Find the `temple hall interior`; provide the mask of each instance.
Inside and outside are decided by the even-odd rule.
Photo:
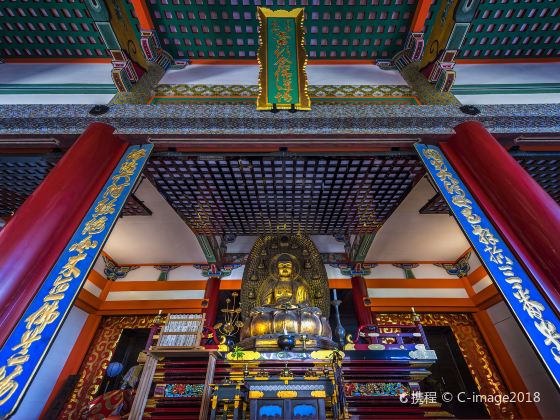
[[[0,2],[0,323],[0,419],[44,420],[230,420],[559,419],[560,399],[560,0],[5,0]]]

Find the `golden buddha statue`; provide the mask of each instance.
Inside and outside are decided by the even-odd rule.
[[[264,295],[260,300],[262,306],[283,307],[298,307],[309,306],[309,294],[308,289],[302,281],[298,279],[294,270],[294,264],[287,255],[281,255],[277,262],[277,279],[272,288],[266,289]]]
[[[309,281],[300,275],[300,269],[302,265],[295,256],[287,253],[280,253],[273,256],[268,262],[268,275],[261,280],[257,286],[245,295],[256,303],[245,316],[245,324],[241,332],[241,340],[240,344],[241,348],[268,349],[273,350],[277,345],[278,336],[291,335],[295,337],[296,348],[316,349],[321,348],[330,348],[332,343],[329,323],[319,307],[313,306],[311,302],[324,299],[322,291],[311,289]]]

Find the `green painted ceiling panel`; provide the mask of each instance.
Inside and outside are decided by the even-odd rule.
[[[124,0],[125,6],[125,10],[127,14],[128,19],[130,20],[134,29],[134,31],[138,40],[140,40],[141,35],[140,34],[140,30],[143,28],[140,28],[139,21],[134,10],[131,0]]]
[[[459,58],[466,59],[500,59],[523,58],[560,58],[560,0],[524,0],[482,0],[462,47]]]
[[[433,0],[429,10],[427,18],[425,22],[424,28],[423,33],[424,31],[424,39],[427,41],[429,38],[435,23],[437,12],[440,8],[441,4],[446,0]]]
[[[291,9],[297,7],[305,7],[306,47],[310,59],[363,59],[390,58],[401,50],[418,0],[230,0],[147,0],[150,8],[152,17],[164,48],[175,58],[232,59],[255,59],[258,46],[258,23],[256,17],[256,6],[264,6],[274,9]]]
[[[13,1],[0,1],[0,56],[7,58],[97,58],[108,57],[103,41],[83,1],[79,0],[50,1],[42,0],[26,1],[17,0]]]
[[[257,5],[276,9],[305,8],[306,46],[310,59],[365,59],[390,58],[401,50],[418,0],[146,0],[164,48],[177,59],[189,58],[220,59],[255,59],[258,46],[258,25],[255,14]],[[108,57],[103,41],[83,0],[13,0],[0,2],[0,56],[6,58],[95,58]],[[560,58],[560,0],[482,0],[457,58],[466,59],[555,58]],[[428,39],[435,20],[435,12],[445,0],[433,0],[425,27],[425,38]],[[127,13],[139,38],[138,23],[130,0],[124,0]]]

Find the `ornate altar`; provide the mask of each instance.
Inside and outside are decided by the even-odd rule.
[[[204,339],[201,314],[168,315],[166,325],[154,327],[149,346],[150,361],[144,369],[146,380],[141,380],[130,418],[138,418],[143,412],[153,417],[215,419],[318,419],[381,418],[397,417],[416,418],[449,416],[437,403],[424,404],[411,398],[422,390],[420,382],[431,374],[429,369],[436,359],[434,351],[430,349],[418,316],[413,313],[413,323],[361,325],[341,352],[332,338],[329,322],[330,292],[324,264],[315,244],[304,235],[267,235],[257,239],[248,257],[239,294],[233,292],[222,310],[223,318],[212,331],[221,335],[219,347]],[[239,295],[239,307],[235,306]]]
[[[346,418],[343,392],[343,388],[339,386],[340,367],[339,360],[329,358],[333,351],[318,351],[310,354],[292,353],[286,354],[287,359],[282,360],[269,353],[237,354],[241,359],[228,361],[229,378],[221,384],[214,385],[210,416],[210,420],[218,418],[231,418],[236,419],[245,418],[253,420],[268,419],[301,419],[316,420],[329,418],[338,419]],[[243,359],[254,359],[247,362]]]
[[[314,244],[309,238],[299,235],[283,236],[265,236],[258,238],[248,258],[241,289],[240,303],[243,326],[239,344],[240,348],[264,351],[332,349],[336,348],[328,320],[330,308],[330,299],[327,276],[321,257]]]

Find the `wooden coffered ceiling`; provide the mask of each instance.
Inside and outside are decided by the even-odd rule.
[[[0,155],[0,217],[8,217],[12,215],[27,198],[39,185],[62,156],[62,153],[53,153],[49,154],[25,155]],[[141,215],[150,215],[151,211],[139,200],[132,194],[127,201],[122,214],[128,216]]]
[[[282,232],[321,235],[366,234],[375,232],[391,214],[410,190],[423,172],[422,165],[413,153],[396,153],[361,156],[302,156],[286,154],[254,156],[190,156],[179,153],[157,154],[151,158],[145,170],[146,175],[170,204],[196,234],[214,235],[219,234],[249,235]]]
[[[402,49],[409,32],[415,11],[426,1],[407,0],[144,0],[149,14],[164,48],[176,59],[222,59],[255,60],[258,43],[256,7],[261,5],[275,9],[305,7],[306,46],[310,59],[331,59],[339,60],[391,58]],[[109,57],[101,36],[84,2],[79,0],[60,2],[15,0],[0,3],[1,58],[79,59],[96,59]],[[531,2],[481,0],[458,57],[464,60],[558,58],[559,7],[557,3],[549,1]],[[121,15],[132,23],[134,35],[140,38],[140,25],[131,0],[112,0]],[[445,0],[434,0],[431,4],[423,30],[426,40],[435,25],[436,14]]]

